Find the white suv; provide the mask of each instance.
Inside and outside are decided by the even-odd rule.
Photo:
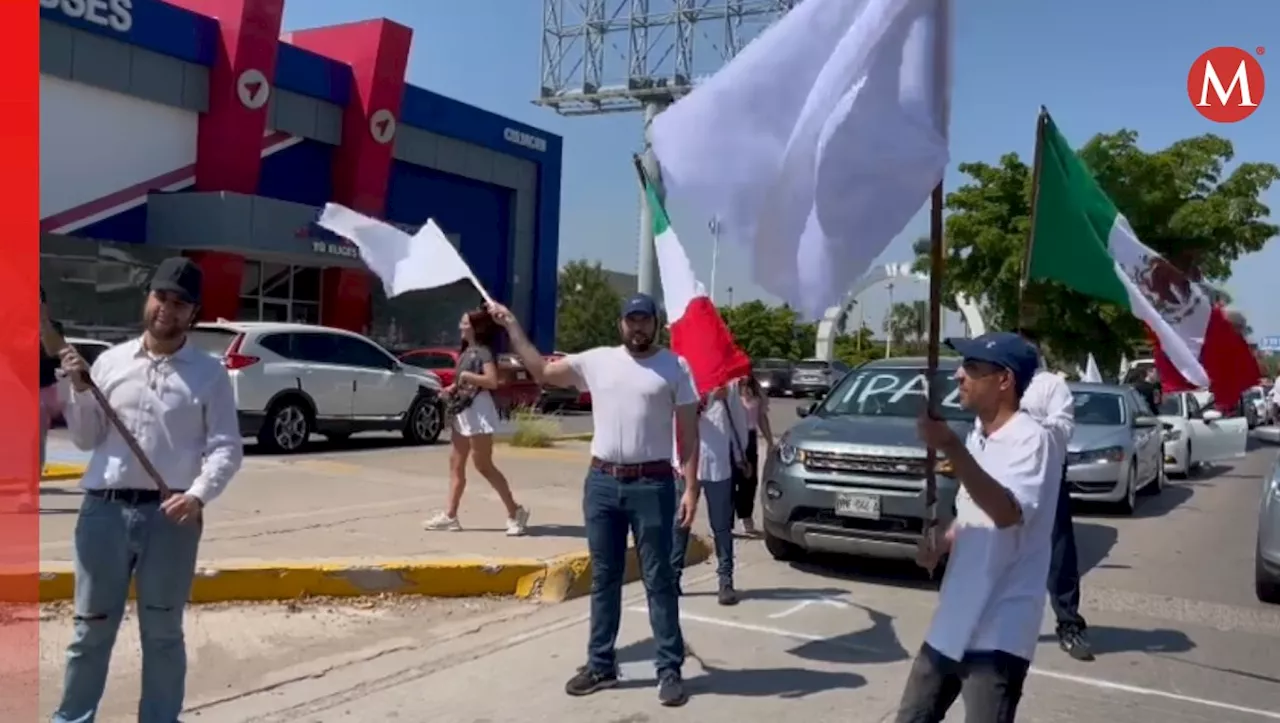
[[[401,363],[379,345],[359,334],[331,327],[273,322],[240,322],[220,320],[214,323],[200,323],[188,338],[205,351],[221,358],[229,373],[236,398],[242,434],[256,437],[262,446],[272,451],[291,453],[301,450],[314,432],[332,439],[343,439],[356,432],[399,430],[413,444],[433,444],[441,434],[444,416],[440,379],[430,372]]]

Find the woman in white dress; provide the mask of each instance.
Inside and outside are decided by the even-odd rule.
[[[466,467],[469,456],[475,468],[491,485],[506,508],[507,518],[507,535],[518,536],[525,533],[529,516],[528,510],[516,503],[507,480],[493,462],[493,436],[499,425],[499,416],[491,392],[499,387],[498,371],[493,351],[499,329],[485,308],[481,308],[462,315],[459,326],[462,343],[454,384],[444,390],[451,421],[450,487],[447,508],[423,523],[426,530],[459,531],[463,528],[458,519],[459,508],[466,485]]]

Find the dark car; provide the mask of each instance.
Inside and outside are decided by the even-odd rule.
[[[822,397],[849,372],[849,366],[837,360],[831,361],[811,359],[797,362],[792,367],[789,391],[794,397]]]
[[[792,369],[792,362],[785,359],[760,359],[753,364],[752,373],[754,378],[768,396],[780,396],[786,394],[790,388]]]

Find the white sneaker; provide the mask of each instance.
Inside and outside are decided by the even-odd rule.
[[[508,520],[506,534],[509,536],[523,536],[526,532],[530,512],[525,507],[521,506],[517,508],[515,517]]]
[[[423,529],[430,531],[446,531],[455,532],[463,529],[459,521],[456,517],[449,517],[446,513],[441,512],[422,523]]]

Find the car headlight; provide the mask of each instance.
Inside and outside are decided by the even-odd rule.
[[[1068,465],[1097,463],[1102,462],[1122,462],[1126,451],[1120,446],[1068,453]]]
[[[784,465],[790,465],[795,463],[799,455],[797,449],[792,445],[786,442],[782,442],[777,445],[777,453],[778,461]]]

